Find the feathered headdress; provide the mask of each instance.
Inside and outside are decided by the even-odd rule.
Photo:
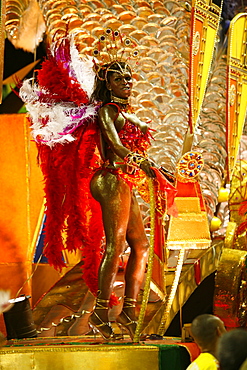
[[[137,61],[139,54],[137,48],[137,44],[129,37],[127,37],[119,32],[118,30],[113,30],[109,28],[106,29],[104,34],[101,35],[96,44],[93,50],[93,54],[94,70],[97,76],[101,80],[105,80],[107,75],[107,71],[116,71],[111,67],[116,64],[120,67],[117,71],[124,74],[126,69],[123,70],[123,68],[120,64],[120,62],[124,62],[127,68],[128,64],[130,67],[132,63]],[[99,73],[103,70],[103,73]]]

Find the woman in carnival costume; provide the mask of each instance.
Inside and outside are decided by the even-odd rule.
[[[148,177],[156,177],[152,168],[153,164],[146,156],[145,152],[150,144],[150,134],[147,125],[139,120],[131,111],[129,100],[133,83],[130,67],[126,63],[116,60],[101,67],[97,73],[95,90],[92,97],[97,101],[102,101],[102,106],[99,111],[98,119],[102,140],[102,155],[104,163],[101,169],[96,172],[91,181],[91,190],[94,197],[101,205],[106,241],[106,250],[99,271],[99,289],[94,312],[89,319],[90,323],[98,328],[105,337],[112,335],[112,330],[108,323],[108,315],[109,301],[118,268],[119,258],[126,248],[126,240],[131,250],[126,268],[125,277],[125,293],[122,311],[115,321],[127,328],[132,339],[133,338],[136,325],[136,318],[134,310],[141,283],[142,283],[147,260],[148,244],[140,211],[133,189],[134,185],[138,182],[140,168]]]
[[[155,164],[147,156],[146,151],[150,145],[151,135],[146,123],[140,121],[133,112],[129,103],[133,83],[130,65],[123,58],[123,49],[116,48],[117,38],[121,45],[131,47],[129,39],[123,40],[120,34],[116,31],[107,30],[100,40],[104,45],[108,36],[114,44],[108,51],[109,62],[100,62],[101,42],[97,47],[93,66],[86,62],[82,65],[75,48],[66,38],[54,47],[38,74],[38,85],[32,86],[26,81],[21,89],[21,97],[25,101],[31,118],[33,135],[38,145],[41,167],[44,175],[47,213],[45,249],[44,253],[55,268],[60,268],[65,265],[61,258],[61,252],[66,247],[69,251],[81,249],[84,261],[83,270],[83,277],[91,292],[96,295],[96,303],[89,320],[90,325],[98,330],[105,340],[114,339],[114,333],[108,318],[109,308],[118,303],[113,294],[113,286],[118,269],[119,258],[126,248],[126,240],[131,250],[125,273],[125,290],[122,311],[116,319],[117,323],[125,327],[132,340],[137,326],[135,311],[136,301],[144,276],[148,251],[148,243],[138,203],[133,190],[140,186],[145,189],[145,176],[155,178],[160,176]],[[170,206],[176,192],[171,184],[163,178],[165,182],[165,191],[171,191]],[[91,74],[90,68],[95,72],[93,92],[88,86]],[[67,232],[66,244],[61,235],[63,230]],[[105,246],[102,254],[102,238],[105,234]],[[96,145],[99,149],[100,158],[97,154]]]

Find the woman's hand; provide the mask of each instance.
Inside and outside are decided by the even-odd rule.
[[[129,152],[125,158],[124,159],[125,163],[128,165],[133,167],[142,169],[148,177],[152,177],[152,178],[156,177],[155,172],[152,168],[152,167],[156,167],[156,164],[151,160],[137,153],[133,152]]]
[[[140,167],[145,173],[148,177],[154,178],[156,177],[155,173],[151,167],[154,167],[154,162],[153,164],[150,160],[146,159],[140,164]]]

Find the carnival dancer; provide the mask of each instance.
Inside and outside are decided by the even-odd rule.
[[[122,311],[116,321],[127,329],[133,340],[136,324],[135,307],[138,295],[143,279],[147,260],[148,242],[145,232],[140,209],[133,190],[140,178],[141,169],[148,177],[156,177],[153,168],[154,164],[147,158],[146,151],[150,144],[151,135],[146,123],[140,121],[131,110],[129,100],[133,83],[130,67],[126,63],[116,60],[103,66],[96,72],[96,83],[92,98],[103,103],[98,114],[98,122],[101,134],[101,150],[104,161],[102,168],[96,172],[91,181],[91,190],[94,197],[101,205],[106,241],[105,253],[100,266],[98,278],[99,288],[94,311],[89,320],[91,324],[97,328],[106,339],[113,335],[108,319],[109,302],[118,269],[119,258],[126,248],[126,240],[131,250],[125,273],[125,291]]]
[[[133,83],[130,65],[123,57],[127,47],[135,57],[130,38],[123,39],[118,31],[108,30],[96,46],[93,59],[81,59],[73,41],[67,36],[52,45],[47,59],[42,65],[37,77],[38,84],[26,80],[20,90],[20,95],[25,103],[30,116],[32,134],[38,146],[40,164],[44,176],[47,219],[45,229],[45,243],[44,252],[50,264],[59,269],[65,265],[62,252],[65,248],[70,251],[78,249],[82,250],[83,268],[83,277],[90,290],[96,297],[96,303],[89,320],[90,325],[98,330],[105,340],[115,339],[108,317],[109,308],[118,303],[113,293],[113,286],[118,269],[119,258],[124,251],[127,242],[131,250],[125,273],[125,289],[122,312],[116,319],[117,323],[125,327],[132,340],[137,326],[135,310],[137,298],[144,276],[148,251],[148,242],[134,189],[137,188],[143,198],[148,201],[149,194],[146,177],[154,178],[156,182],[156,206],[162,214],[172,207],[176,192],[174,187],[167,181],[153,161],[149,159],[146,152],[151,142],[152,136],[146,123],[140,121],[132,110],[129,100]],[[106,52],[110,59],[106,62],[100,55],[101,45],[105,46],[107,37],[111,40]],[[106,244],[102,254],[102,239],[104,235]],[[121,47],[117,48],[117,40]]]

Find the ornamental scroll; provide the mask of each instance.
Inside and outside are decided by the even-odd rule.
[[[190,133],[193,135],[200,112],[204,97],[208,79],[208,77],[211,66],[218,29],[223,1],[219,0],[211,1],[213,0],[193,0],[192,17],[192,32],[190,56],[190,71],[189,82],[190,104],[190,118],[189,116]]]
[[[228,330],[238,327],[247,328],[247,313],[246,309],[247,287],[247,252],[234,249],[224,248],[223,251],[218,268],[215,283],[214,306],[214,314],[220,317]]]
[[[227,173],[228,181],[230,182],[232,177],[238,154],[240,141],[245,121],[247,102],[247,59],[246,52],[247,30],[247,13],[242,13],[233,18],[230,25],[228,44],[228,63],[227,98],[226,115],[227,119],[226,123],[227,150],[228,154],[227,163]]]

